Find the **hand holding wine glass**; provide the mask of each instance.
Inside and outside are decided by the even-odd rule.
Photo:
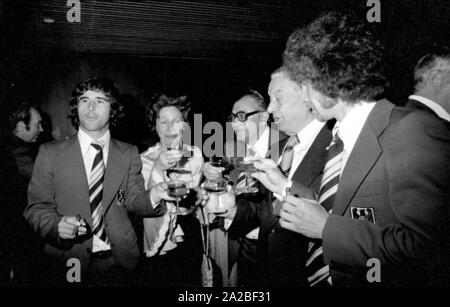
[[[165,171],[171,168],[182,159],[183,153],[178,150],[167,149],[169,150],[165,150],[161,151],[158,157],[155,162],[154,166],[157,170],[161,171]]]
[[[248,158],[246,159],[253,162],[257,172],[253,172],[251,176],[259,181],[269,190],[274,193],[282,195],[283,192],[287,185],[288,180],[281,171],[273,160],[265,158]]]
[[[152,200],[156,203],[162,200],[172,201],[176,201],[176,197],[179,197],[172,193],[171,193],[169,188],[169,184],[164,182],[162,182],[150,188],[150,196]],[[183,196],[182,194],[181,197],[185,196],[189,193],[189,189],[188,188],[186,192]]]

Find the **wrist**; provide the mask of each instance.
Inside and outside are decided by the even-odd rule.
[[[156,206],[162,199],[157,191],[158,190],[154,187],[150,189],[150,200],[153,206]]]
[[[277,194],[278,194],[284,197],[285,195],[285,191],[287,186],[288,187],[289,180],[287,178],[283,177],[281,180],[279,185],[278,188]]]

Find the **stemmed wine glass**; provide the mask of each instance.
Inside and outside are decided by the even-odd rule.
[[[184,167],[184,166],[186,159],[185,157],[186,153],[192,153],[192,151],[190,150],[184,149],[184,146],[182,141],[180,140],[177,145],[169,147],[168,146],[168,150],[176,150],[180,151],[183,155],[181,159],[175,164],[167,170],[167,173],[169,177],[171,173],[184,174],[190,174],[191,172]]]
[[[179,203],[181,200],[183,196],[187,195],[188,188],[186,183],[183,182],[175,179],[167,183],[168,187],[167,191],[168,195],[169,196],[175,198],[176,202],[176,210],[175,212],[171,212],[170,214],[175,215],[185,215],[185,213],[180,211],[179,207]]]
[[[254,161],[246,161],[245,158],[237,157],[232,157],[234,158],[230,158],[230,162],[237,168],[244,172],[245,172],[245,186],[236,188],[236,194],[249,194],[256,193],[260,190],[258,188],[250,185],[250,181],[249,179],[252,173],[257,172],[257,170],[254,165]]]
[[[206,181],[203,184],[203,188],[208,194],[217,195],[224,194],[227,190],[228,180],[224,179],[222,172],[218,178],[204,180]],[[213,166],[219,168],[221,167],[224,168],[228,167],[228,163],[225,159],[221,158],[216,158],[214,159],[210,159],[209,163]],[[209,213],[221,214],[219,213],[226,213],[220,207],[219,200],[217,199],[218,203],[216,208],[212,209],[214,210]]]

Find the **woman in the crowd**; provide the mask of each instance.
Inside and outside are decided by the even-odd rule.
[[[159,142],[141,154],[143,166],[142,171],[147,189],[161,182],[169,183],[175,181],[185,183],[190,192],[180,203],[180,209],[181,215],[174,214],[176,210],[176,202],[166,202],[167,211],[160,217],[144,218],[144,242],[143,281],[146,286],[201,286],[201,275],[202,247],[199,223],[195,216],[193,208],[198,202],[197,194],[195,189],[199,186],[202,174],[203,159],[200,149],[182,142],[183,132],[187,126],[187,120],[190,109],[190,104],[186,96],[176,97],[170,97],[164,94],[156,94],[146,107],[146,115],[151,129],[156,132],[159,138]],[[174,166],[180,171],[178,172],[174,172]]]

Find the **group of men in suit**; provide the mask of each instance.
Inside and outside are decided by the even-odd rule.
[[[228,221],[227,230],[231,239],[245,238],[239,257],[244,257],[253,268],[237,270],[246,273],[243,285],[285,286],[440,285],[449,283],[448,259],[449,243],[449,176],[450,141],[449,126],[450,56],[433,55],[423,59],[416,69],[417,91],[405,108],[396,106],[382,97],[387,82],[382,72],[383,60],[378,43],[361,22],[348,15],[332,12],[321,16],[307,26],[292,33],[287,42],[283,66],[272,74],[268,91],[270,103],[267,109],[287,137],[274,144],[268,139],[261,153],[250,158],[258,171],[251,175],[259,184],[258,195],[236,195],[232,188],[225,196],[228,211],[221,215]],[[79,84],[72,94],[71,107],[72,122],[78,129],[78,133],[69,139],[41,145],[28,191],[28,204],[24,214],[30,225],[46,242],[45,251],[60,260],[64,268],[74,258],[81,264],[81,276],[94,284],[122,284],[137,265],[139,255],[136,236],[128,214],[147,216],[157,215],[164,210],[164,199],[169,199],[163,184],[145,192],[140,170],[141,162],[136,148],[109,137],[109,126],[115,123],[120,110],[117,100],[117,90],[109,79],[93,78]],[[243,108],[245,120],[267,121],[267,113],[257,105],[244,101],[242,106],[254,108],[256,112]],[[258,134],[258,138],[267,137],[265,133]],[[372,263],[378,271],[370,271]]]
[[[448,53],[424,56],[415,69],[416,91],[405,107],[399,107],[382,98],[386,82],[382,69],[383,59],[378,42],[354,16],[331,12],[320,17],[307,26],[292,33],[287,42],[283,67],[273,73],[269,87],[270,104],[268,110],[288,138],[278,143],[282,157],[253,158],[258,172],[251,175],[260,182],[261,198],[237,196],[225,215],[231,224],[228,229],[229,238],[239,239],[254,227],[260,227],[256,248],[257,273],[251,276],[256,284],[270,286],[359,286],[367,285],[402,286],[448,285],[450,280],[449,263],[449,184],[450,137],[449,130],[450,90],[450,57]],[[289,166],[282,165],[289,160]]]

